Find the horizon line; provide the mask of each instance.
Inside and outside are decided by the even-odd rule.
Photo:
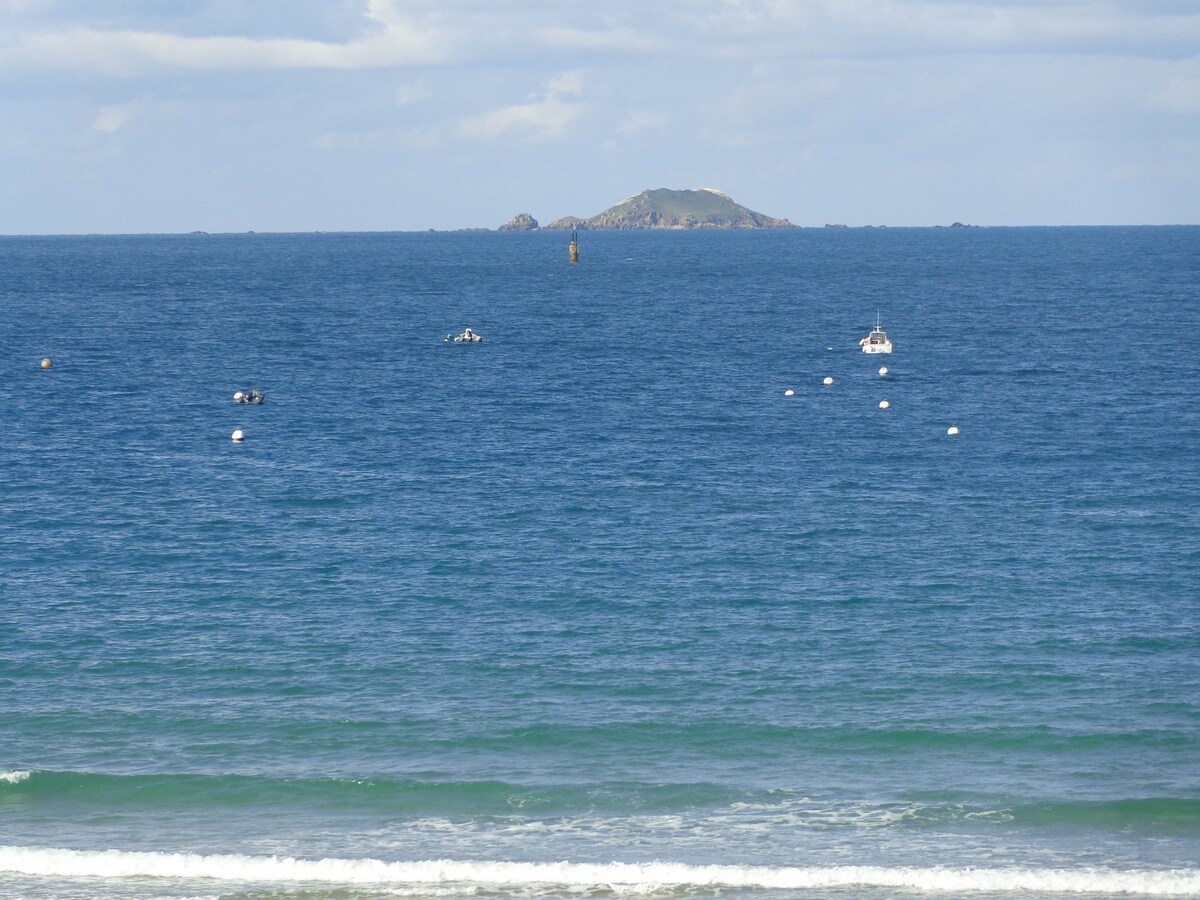
[[[204,230],[174,231],[122,231],[104,232],[90,231],[70,232],[0,232],[0,238],[45,237],[186,237],[389,234],[503,234],[566,233],[571,229],[542,226],[530,229],[509,230],[498,227],[466,226],[455,228],[397,229],[333,229],[208,231]],[[849,225],[845,224],[793,225],[789,227],[735,228],[716,227],[684,228],[584,228],[589,233],[652,233],[737,232],[742,233],[761,232],[878,230],[971,230],[1085,228],[1197,228],[1200,223],[1142,223],[982,225],[955,222],[951,224],[915,225]]]

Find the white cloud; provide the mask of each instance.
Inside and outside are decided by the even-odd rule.
[[[561,95],[565,94],[576,95],[582,94],[585,89],[583,73],[577,71],[564,73],[551,80],[548,90],[551,95]]]
[[[687,0],[676,5],[678,18],[703,53],[720,58],[758,58],[799,52],[822,56],[903,56],[917,53],[1115,51],[1154,56],[1192,55],[1200,40],[1200,9],[1154,15],[1136,7],[1080,0],[909,0]]]
[[[396,105],[401,107],[420,103],[429,99],[432,95],[428,86],[423,81],[409,84],[400,85],[395,92],[395,99]]]
[[[649,113],[632,113],[622,120],[616,128],[617,133],[624,134],[630,134],[649,129],[664,127],[667,121],[665,115]]]
[[[536,29],[534,33],[537,39],[545,45],[556,48],[580,51],[587,50],[615,50],[632,53],[642,53],[654,51],[663,47],[662,41],[648,37],[640,31],[626,27],[591,31],[572,27],[561,26]]]
[[[415,227],[431,224],[408,191],[449,197],[467,174],[497,184],[522,177],[562,207],[604,205],[647,184],[718,184],[739,197],[754,190],[772,197],[770,212],[799,220],[920,222],[936,216],[1011,223],[1039,221],[1182,221],[1200,207],[1195,148],[1200,135],[1200,0],[653,0],[610,0],[584,8],[547,0],[298,0],[264,4],[211,0],[166,4],[149,0],[0,0],[0,145],[24,200],[0,208],[0,228],[90,228],[85,201],[71,193],[53,211],[37,192],[55,197],[63,165],[44,150],[72,145],[110,158],[78,173],[96,185],[170,184],[175,195],[149,191],[120,227],[141,230],[161,201],[163,222],[208,205],[224,190],[229,208],[252,201],[285,224],[292,193],[279,185],[302,182],[347,185],[306,206],[313,226],[393,227],[402,207]],[[238,189],[176,177],[183,164],[210,172],[214,146],[245,177]],[[556,173],[567,140],[599,148],[586,186]],[[385,196],[380,183],[397,184],[407,171],[404,199],[373,220],[366,210]],[[1109,195],[1105,173],[1121,170],[1141,182],[1124,196]],[[138,78],[137,84],[103,85],[104,76]]]
[[[128,76],[154,70],[289,69],[356,69],[434,64],[446,60],[453,42],[446,30],[418,25],[396,14],[387,0],[369,0],[369,29],[362,37],[342,43],[290,38],[256,38],[241,36],[189,36],[153,31],[99,29],[83,26],[19,33],[0,48],[0,64],[27,69],[80,69],[109,75]]]
[[[585,90],[583,73],[568,71],[550,80],[544,97],[529,103],[507,106],[482,115],[464,119],[459,123],[458,132],[461,137],[471,140],[492,140],[515,131],[534,141],[548,140],[561,136],[583,111],[581,104],[567,102],[566,97],[581,95]]]
[[[366,14],[367,18],[379,23],[387,29],[403,29],[407,27],[405,19],[398,13],[392,0],[367,0],[367,7]]]
[[[510,106],[476,117],[462,120],[457,131],[462,138],[472,140],[493,140],[515,131],[535,140],[548,140],[560,136],[581,113],[580,106],[566,103],[554,98],[548,98],[541,101],[527,104]]]
[[[78,69],[124,76],[162,69],[350,69],[523,60],[546,49],[587,59],[598,56],[656,57],[661,63],[701,59],[791,60],[798,55],[875,57],[974,52],[1091,52],[1189,58],[1200,44],[1200,9],[1164,5],[1149,13],[1135,4],[1089,0],[796,0],[658,0],[652,5],[614,0],[601,11],[579,15],[573,6],[533,0],[517,0],[501,13],[465,0],[407,0],[359,0],[358,36],[342,41],[213,33],[189,35],[176,32],[189,26],[184,18],[137,29],[138,18],[125,17],[126,29],[103,28],[77,10],[72,16],[36,0],[0,0],[9,20],[0,24],[0,66],[25,69]],[[265,24],[246,14],[231,25],[268,33],[272,18]]]
[[[91,126],[94,130],[109,134],[117,132],[130,122],[134,115],[135,107],[131,104],[123,104],[103,107],[92,122]]]

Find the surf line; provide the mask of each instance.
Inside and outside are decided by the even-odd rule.
[[[907,888],[931,892],[978,891],[1006,892],[1111,893],[1183,896],[1200,894],[1200,869],[1022,868],[875,867],[871,866],[785,867],[680,864],[667,862],[594,864],[561,862],[462,861],[446,860],[399,861],[341,858],[314,859],[190,853],[105,851],[0,846],[0,873],[52,877],[209,879],[227,882],[297,882],[351,884],[452,884],[502,886],[618,886],[648,892],[674,887],[738,887],[768,889],[859,887]]]

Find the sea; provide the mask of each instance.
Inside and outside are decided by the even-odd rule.
[[[0,237],[0,899],[168,900],[1041,900],[1200,896],[1200,226],[1184,227],[881,228],[581,233],[578,264],[571,264],[565,232],[228,234]],[[859,352],[877,320],[895,345],[890,355]],[[446,340],[468,326],[485,338],[471,345]],[[253,388],[262,404],[233,401]]]

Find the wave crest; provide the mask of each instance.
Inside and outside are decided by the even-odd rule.
[[[668,862],[591,864],[563,862],[542,863],[436,860],[390,862],[371,859],[306,859],[236,855],[78,850],[0,846],[0,871],[14,874],[55,877],[208,879],[244,883],[301,883],[397,885],[453,885],[502,887],[600,887],[647,893],[680,887],[786,889],[873,887],[941,892],[982,891],[998,892],[1113,893],[1172,896],[1200,895],[1200,869],[1160,870],[993,868],[889,867],[860,866],[794,867],[695,865]]]

